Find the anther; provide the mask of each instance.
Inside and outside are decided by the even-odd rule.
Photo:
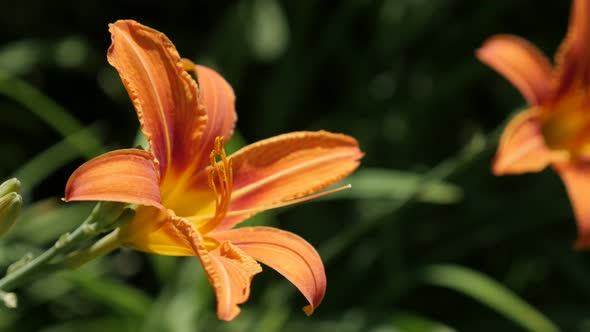
[[[215,198],[215,213],[213,217],[198,228],[203,233],[210,231],[216,227],[225,217],[228,211],[230,203],[233,181],[233,175],[231,158],[227,158],[224,149],[224,139],[221,135],[215,138],[214,149],[210,154],[210,165],[211,169],[208,175],[208,184]]]

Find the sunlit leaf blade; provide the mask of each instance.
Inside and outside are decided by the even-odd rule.
[[[79,141],[86,141],[92,137],[98,137],[95,131],[92,127],[88,127],[64,139],[48,148],[37,155],[19,168],[13,175],[21,180],[23,187],[23,192],[33,189],[40,183],[54,172],[65,165],[79,157],[81,152],[73,146],[72,142]]]
[[[43,329],[41,332],[76,332],[80,331],[89,332],[102,332],[106,331],[113,332],[129,332],[136,331],[134,324],[124,317],[115,317],[110,315],[106,315],[103,317],[88,319],[77,319],[64,322],[60,322]]]
[[[179,332],[193,332],[205,322],[209,318],[217,321],[212,310],[214,298],[208,281],[204,273],[199,269],[198,262],[194,257],[184,258],[174,272],[175,276],[174,280],[169,280],[159,295],[154,301],[152,306],[148,310],[141,327],[139,331],[146,332],[172,331]]]
[[[412,313],[395,313],[393,321],[393,331],[414,332],[454,332],[455,330],[441,323],[428,318],[423,316]],[[382,330],[375,329],[375,332],[381,331]]]
[[[44,278],[33,282],[24,290],[32,303],[44,303],[54,301],[63,297],[75,288],[72,282],[64,278],[62,274],[51,274]]]
[[[56,301],[64,297],[73,290],[77,288],[76,284],[68,277],[72,275],[85,275],[88,277],[99,278],[106,274],[107,265],[102,263],[99,259],[90,263],[79,269],[62,271],[55,273],[49,273],[45,278],[41,278],[33,281],[24,287],[21,292],[25,292],[29,302],[37,304]]]
[[[358,171],[344,181],[344,182],[352,184],[352,188],[346,192],[341,194],[327,196],[327,199],[352,198],[363,199],[404,199],[418,192],[417,199],[424,202],[439,204],[449,204],[456,203],[462,199],[463,195],[461,188],[447,182],[441,180],[435,181],[426,181],[421,174],[404,171],[383,169],[374,169],[366,168]]]
[[[73,229],[82,222],[91,210],[94,203],[88,203],[66,204],[55,198],[49,198],[30,205],[22,211],[20,216],[14,226],[6,235],[3,240],[10,241],[16,239],[26,240],[27,243],[42,245],[54,240],[64,233]]]
[[[449,265],[433,265],[422,268],[419,272],[417,276],[419,280],[425,283],[446,288],[452,289],[472,298],[496,311],[526,329],[533,332],[556,332],[560,330],[549,320],[542,314],[511,291],[496,281],[479,272],[462,267]]]
[[[94,277],[88,274],[74,273],[67,275],[67,279],[77,286],[78,289],[98,303],[102,303],[116,312],[139,319],[143,318],[147,310],[151,304],[151,299],[144,293],[136,289],[119,282],[110,279]]]
[[[257,309],[263,313],[257,316],[252,330],[261,331],[283,331],[292,313],[290,306],[286,304],[291,297],[290,295],[293,291],[289,284],[288,286],[284,283],[271,287],[269,286],[265,291],[262,297],[261,309]]]
[[[24,81],[2,72],[0,72],[0,95],[8,97],[16,101],[24,106],[64,137],[87,158],[89,159],[105,151],[100,142],[98,137],[89,132],[83,137],[79,137],[73,140],[72,135],[80,132],[84,129],[80,122],[61,106],[37,89]]]

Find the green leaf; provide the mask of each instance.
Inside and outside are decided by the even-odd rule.
[[[70,320],[65,322],[61,322],[38,331],[41,332],[76,332],[80,331],[91,332],[101,332],[105,331],[114,332],[126,332],[137,331],[135,326],[126,318],[106,316],[97,318]]]
[[[71,136],[77,133],[82,133],[84,128],[79,121],[60,105],[37,89],[33,86],[24,81],[6,74],[0,71],[0,94],[13,99],[27,108],[66,139],[88,159],[107,151],[102,146],[99,138],[91,132],[87,132],[81,137],[77,137]]]
[[[76,285],[80,291],[84,293],[95,301],[103,304],[115,311],[121,313],[123,316],[128,315],[139,319],[143,318],[147,309],[151,304],[151,299],[145,294],[137,289],[131,287],[119,282],[105,278],[100,278],[84,273],[71,273],[66,276],[68,280],[72,281]]]
[[[372,199],[404,199],[419,191],[417,198],[419,201],[438,204],[451,204],[456,203],[462,199],[463,195],[461,188],[447,182],[441,180],[435,181],[425,181],[423,176],[419,174],[405,171],[382,169],[368,169],[366,168],[358,171],[343,181],[343,182],[352,184],[352,188],[343,194],[333,195],[327,197],[332,199],[341,198]]]
[[[54,240],[62,234],[73,229],[81,223],[86,217],[95,203],[87,203],[65,204],[54,198],[50,198],[42,201],[37,202],[22,211],[14,226],[6,235],[3,239],[9,241],[18,238],[25,240],[29,243],[42,245]]]
[[[19,168],[14,174],[16,178],[20,179],[23,185],[23,191],[31,190],[54,172],[68,163],[80,157],[80,151],[73,146],[71,142],[78,141],[85,141],[90,137],[97,136],[94,129],[90,127],[86,127],[73,135],[64,139],[38,154],[32,159]]]
[[[503,315],[517,324],[530,331],[537,332],[556,332],[560,330],[549,320],[538,311],[516,295],[510,290],[494,280],[481,273],[463,267],[448,265],[431,265],[421,269],[418,274],[418,279],[425,283],[454,290],[474,299]]]
[[[381,329],[376,329],[372,332],[398,331],[409,332],[454,332],[455,330],[441,323],[426,317],[412,313],[395,313],[393,321],[393,330]]]
[[[155,299],[144,320],[142,326],[139,330],[145,332],[165,331],[186,332],[190,332],[195,331],[195,328],[204,324],[211,315],[215,315],[212,303],[214,300],[212,289],[205,274],[199,266],[198,258],[193,257],[188,257],[180,260],[179,266],[175,270],[175,279],[168,281],[159,296]]]
[[[77,288],[77,284],[73,280],[72,275],[83,275],[97,279],[102,278],[106,273],[107,266],[100,260],[95,260],[81,268],[76,270],[63,270],[56,273],[49,273],[44,277],[33,281],[24,288],[29,302],[38,304],[48,302],[60,301],[58,299],[64,299],[68,293]]]

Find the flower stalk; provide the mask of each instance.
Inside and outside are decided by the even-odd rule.
[[[87,241],[99,235],[116,227],[121,223],[129,221],[133,213],[131,209],[126,209],[126,204],[106,202],[102,202],[97,204],[85,221],[71,233],[66,233],[59,237],[52,247],[33,259],[26,261],[11,268],[8,272],[0,281],[0,291],[7,292],[21,285],[27,281],[42,273],[52,272],[63,266],[68,267],[77,267],[99,256],[98,254],[106,254],[117,247],[111,247],[108,251],[103,248],[98,252],[81,250],[79,254],[75,255],[77,264],[76,265],[64,264],[67,260],[63,258],[69,251]],[[58,257],[62,257],[63,262],[55,261]]]

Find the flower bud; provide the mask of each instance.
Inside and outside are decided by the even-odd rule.
[[[12,309],[17,308],[18,303],[18,299],[15,293],[9,292],[11,293],[3,293],[1,297],[2,302],[3,302],[6,307]]]
[[[22,199],[20,195],[15,192],[10,192],[0,197],[0,236],[7,232],[14,223],[19,215],[21,209],[22,203]]]
[[[19,180],[16,178],[12,178],[0,184],[0,197],[2,197],[12,192],[17,192],[17,194],[20,190],[21,185]]]

